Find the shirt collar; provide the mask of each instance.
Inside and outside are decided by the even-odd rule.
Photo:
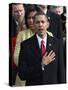
[[[42,39],[37,33],[36,35],[39,45],[40,48],[41,46],[41,42],[43,39],[44,43],[45,47],[46,47],[47,41],[47,35]]]

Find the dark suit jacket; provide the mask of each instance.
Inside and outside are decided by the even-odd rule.
[[[56,38],[48,36],[47,37],[47,52],[50,52],[52,50],[56,53],[56,57],[54,61],[49,64],[45,66],[45,70],[43,71],[42,72],[41,64],[42,58],[40,49],[38,43],[36,36],[34,34],[34,36],[27,40],[21,43],[21,49],[19,57],[19,73],[18,73],[21,80],[23,80],[23,79],[27,81],[26,84],[27,85],[35,85],[50,84],[65,83],[65,72],[63,60],[63,54],[62,47],[59,43],[59,42]]]
[[[48,10],[47,13],[47,15],[49,19],[50,26],[48,30],[49,31],[53,33],[53,35],[59,39],[62,39],[63,34],[62,23],[60,16]]]

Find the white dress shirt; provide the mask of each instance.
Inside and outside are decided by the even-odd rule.
[[[41,41],[43,40],[44,41],[44,45],[46,49],[47,39],[47,34],[43,39],[39,36],[40,35],[36,34],[37,40],[38,40],[39,48],[41,48]]]

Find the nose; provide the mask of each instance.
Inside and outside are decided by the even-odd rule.
[[[19,16],[22,14],[19,10],[18,13]]]
[[[33,24],[33,18],[32,18],[30,20]]]
[[[42,24],[43,23],[39,22],[39,26],[42,26]]]
[[[31,18],[33,17],[29,18],[30,23],[34,24],[33,23],[33,18]]]

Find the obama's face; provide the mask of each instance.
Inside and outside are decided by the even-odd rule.
[[[42,36],[44,35],[44,37],[49,26],[49,23],[47,17],[44,15],[36,15],[35,18],[34,22],[35,28],[38,34]]]

